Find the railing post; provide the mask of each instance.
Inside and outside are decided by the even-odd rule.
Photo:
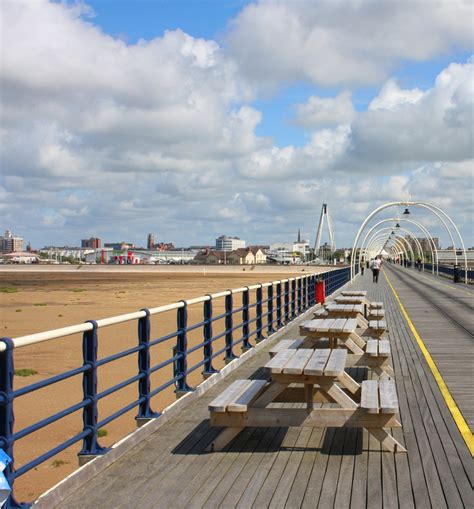
[[[16,502],[13,492],[13,487],[15,476],[13,465],[14,465],[14,398],[13,393],[14,365],[13,354],[14,346],[13,341],[9,338],[1,338],[0,343],[5,345],[6,349],[0,353],[0,447],[12,460],[7,466],[4,471],[5,477],[12,491],[5,502],[4,509],[23,508],[29,507],[29,504],[23,504]]]
[[[303,309],[304,311],[308,309],[308,277],[306,276],[305,275],[302,281],[303,289]]]
[[[273,284],[267,287],[267,334],[269,335],[274,332],[273,325],[273,299],[274,291]]]
[[[298,314],[299,316],[302,312],[302,280],[301,278],[297,280],[298,290]]]
[[[242,294],[242,324],[243,322],[242,328],[243,342],[242,347],[242,351],[246,351],[253,347],[252,346],[249,341],[250,330],[249,327],[249,291],[248,287],[244,287],[246,288]]]
[[[286,280],[284,284],[284,318],[286,324],[290,321],[290,281]]]
[[[256,342],[259,342],[265,339],[262,333],[263,327],[263,306],[262,308],[263,294],[262,285],[258,285],[260,286],[256,290]]]
[[[296,279],[291,280],[291,319],[294,319],[296,316]]]
[[[277,284],[277,296],[276,300],[277,306],[276,311],[277,327],[278,329],[282,327],[282,287],[281,282],[280,280]]]
[[[314,274],[311,278],[310,286],[311,290],[310,295],[310,305],[311,307],[315,305],[316,303],[316,277]]]
[[[79,463],[82,466],[97,456],[105,454],[108,449],[99,445],[97,437],[98,431],[97,423],[98,419],[97,380],[97,351],[98,347],[97,324],[95,321],[86,321],[92,325],[92,330],[85,331],[83,335],[83,356],[84,366],[87,366],[87,370],[83,374],[83,399],[89,403],[83,408],[83,431],[88,431],[88,435],[84,437],[81,451],[78,453]]]
[[[137,425],[141,426],[150,420],[157,417],[162,414],[150,410],[150,389],[151,385],[150,376],[150,345],[149,347],[151,329],[150,318],[150,311],[144,308],[145,316],[138,320],[138,337],[140,350],[138,352],[138,367],[141,377],[138,384],[140,404],[139,403],[138,413],[136,417]]]
[[[209,300],[205,301],[203,306],[204,322],[203,332],[204,340],[204,369],[202,373],[204,378],[207,378],[213,374],[219,372],[212,366],[213,356],[213,349],[212,340],[213,336],[212,321],[213,314],[212,297],[210,294],[206,294]]]
[[[177,309],[177,341],[175,353],[176,353],[177,359],[174,365],[175,391],[178,398],[187,393],[187,392],[192,392],[194,389],[187,384],[187,302],[182,300],[183,306]]]
[[[226,330],[225,335],[225,361],[227,364],[239,356],[234,354],[233,349],[233,296],[231,290],[229,294],[225,296],[225,326]]]

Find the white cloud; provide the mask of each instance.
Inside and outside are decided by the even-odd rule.
[[[314,128],[331,126],[336,126],[342,124],[349,124],[354,120],[356,113],[353,106],[350,92],[343,92],[333,98],[323,98],[315,96],[310,96],[306,103],[296,105],[296,117],[294,122],[306,128]]]
[[[76,243],[84,235],[101,235],[109,241],[125,239],[144,244],[147,231],[157,231],[159,238],[187,244],[212,242],[215,235],[228,232],[258,242],[292,239],[300,226],[305,236],[313,237],[322,201],[329,203],[334,216],[338,245],[350,243],[353,230],[371,209],[381,202],[410,196],[442,204],[466,226],[472,209],[472,63],[448,65],[430,91],[404,90],[392,79],[385,84],[367,112],[354,112],[349,90],[325,99],[314,95],[297,107],[297,122],[306,129],[306,144],[276,147],[271,140],[255,135],[263,114],[250,104],[255,92],[232,59],[215,41],[194,38],[179,30],[167,32],[161,37],[131,45],[103,33],[85,14],[84,7],[41,1],[3,3],[1,84],[2,90],[1,162],[0,191],[3,224],[37,244],[49,242]],[[343,81],[373,81],[383,75],[378,70],[380,54],[387,50],[387,63],[395,56],[396,39],[377,50],[367,45],[365,63],[352,50],[362,39],[361,11],[369,34],[386,8],[352,3],[266,2],[245,8],[232,36],[250,12],[256,12],[255,27],[261,26],[261,9],[269,10],[268,29],[268,52],[262,70],[269,66],[268,80],[302,77],[328,83]],[[432,46],[423,58],[437,52],[435,37],[441,47],[463,39],[463,20],[457,33],[449,32],[450,16],[435,21],[431,13],[425,21],[440,30],[436,37],[426,28]],[[342,4],[349,16],[338,20],[345,33],[331,46],[342,29],[335,22],[336,13],[341,14]],[[287,29],[288,37],[275,41],[275,31]],[[303,58],[298,55],[303,38],[308,35]],[[314,40],[327,41],[317,52]],[[298,67],[296,74],[289,73],[285,65]],[[255,46],[256,57],[263,48]]]
[[[382,88],[378,96],[372,100],[368,107],[369,110],[375,110],[384,109],[393,110],[400,106],[407,104],[414,104],[422,98],[424,94],[421,90],[417,88],[409,90],[402,90],[394,79],[389,79]]]
[[[283,81],[307,80],[323,85],[379,83],[402,60],[425,61],[442,54],[453,47],[471,49],[473,40],[472,27],[472,3],[467,0],[433,2],[418,0],[401,2],[376,0],[352,1],[314,0],[310,2],[288,2],[284,0],[262,0],[244,8],[231,25],[232,29],[227,40],[229,50],[236,59],[245,74],[256,82],[273,85]]]

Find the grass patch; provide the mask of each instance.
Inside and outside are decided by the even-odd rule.
[[[52,467],[57,468],[61,466],[69,463],[68,461],[60,460],[54,460],[51,464]]]
[[[62,314],[58,314],[58,317],[63,317],[63,315]]]
[[[15,312],[16,312],[19,313],[17,312],[22,312],[22,309],[16,309]]]
[[[35,303],[32,305],[42,307],[47,306],[47,303]]]
[[[108,431],[106,429],[102,428],[98,430],[97,435],[98,438],[104,437],[108,435]]]
[[[78,293],[86,291],[85,289],[79,288],[74,288],[69,291],[71,291],[75,293]]]
[[[27,368],[22,368],[24,369],[16,369],[14,370],[14,374],[15,376],[26,377],[34,375],[39,373],[36,370]]]
[[[18,291],[16,287],[0,287],[0,293],[17,293],[17,291]]]

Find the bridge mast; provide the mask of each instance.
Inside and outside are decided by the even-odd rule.
[[[314,247],[314,256],[316,257],[320,255],[321,247],[321,239],[323,228],[324,223],[326,218],[328,228],[330,247],[330,253],[332,253],[336,250],[336,246],[335,241],[333,229],[332,220],[328,210],[328,205],[325,203],[323,203],[316,237]]]

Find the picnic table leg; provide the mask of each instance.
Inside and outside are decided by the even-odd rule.
[[[360,384],[353,379],[348,373],[344,371],[342,375],[338,377],[338,379],[342,386],[348,390],[350,392],[355,395],[359,393],[361,388]]]
[[[273,382],[254,402],[252,406],[259,408],[264,408],[275,400],[288,386],[288,384],[280,383]]]
[[[342,340],[349,351],[357,355],[363,355],[364,353],[363,349],[358,346],[352,339],[348,338],[342,338]],[[365,347],[365,342],[364,345]]]
[[[349,337],[359,348],[364,349],[366,345],[366,342],[355,332],[351,332],[349,335]]]
[[[208,446],[205,450],[207,452],[215,452],[220,451],[244,428],[242,427],[228,427],[222,431]]]
[[[304,385],[305,393],[305,397],[307,408],[308,413],[310,413],[314,408],[313,394],[314,390],[314,384],[306,384]]]
[[[393,378],[395,377],[393,369],[390,365],[381,365],[383,366],[373,368],[374,372],[382,378]]]
[[[368,432],[372,434],[381,444],[384,448],[392,452],[407,452],[403,445],[399,442],[391,435],[388,432],[381,428],[366,428]]]
[[[357,408],[358,404],[340,388],[333,382],[333,383],[322,385],[320,386],[323,392],[327,393],[331,398],[343,408]]]

